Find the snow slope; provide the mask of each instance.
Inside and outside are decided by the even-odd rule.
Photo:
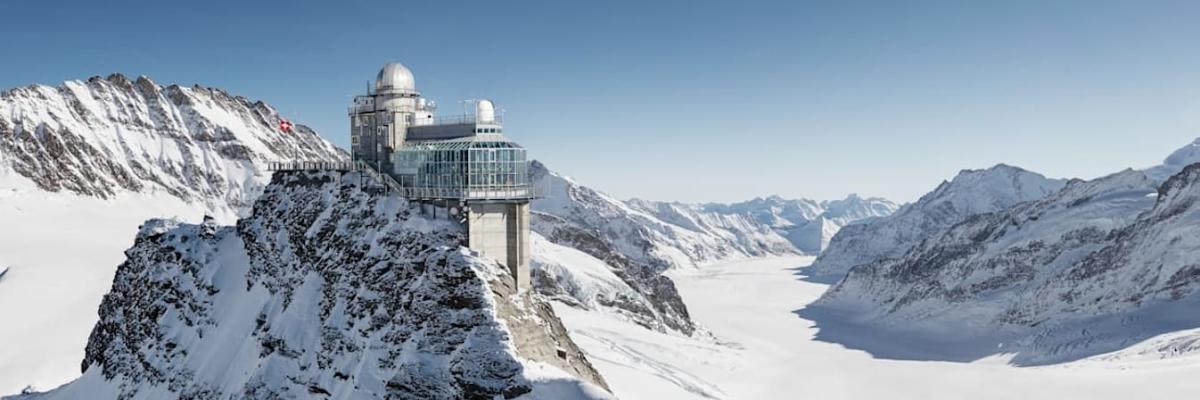
[[[26,385],[44,388],[57,386],[79,375],[78,362],[82,356],[88,330],[96,323],[96,309],[141,222],[159,216],[197,222],[206,214],[231,223],[262,190],[269,177],[266,162],[284,160],[340,161],[346,154],[299,124],[291,135],[277,131],[280,115],[271,106],[206,87],[157,86],[145,76],[131,81],[120,75],[67,82],[58,87],[32,86],[0,92],[0,265],[11,267],[0,289],[0,343],[21,344],[0,346],[0,393],[14,393]]]
[[[548,170],[541,163],[533,162],[533,177],[545,191],[544,197],[533,202],[533,230],[550,243],[575,249],[606,266],[611,275],[606,278],[622,281],[620,285],[611,281],[596,284],[605,290],[580,290],[571,280],[572,266],[552,259],[539,261],[539,254],[535,250],[534,263],[547,268],[535,268],[535,286],[544,294],[590,308],[604,307],[633,319],[645,327],[657,330],[673,330],[690,334],[694,328],[671,280],[662,274],[671,269],[690,269],[701,263],[734,258],[796,253],[792,245],[769,228],[741,216],[708,213],[695,206],[639,201],[624,202]],[[580,272],[578,279],[589,281],[598,275]],[[605,269],[594,263],[584,263],[592,272]]]
[[[115,268],[124,258],[123,251],[138,231],[138,227],[149,215],[176,216],[199,220],[204,214],[192,206],[169,197],[134,194],[121,195],[109,200],[42,192],[13,198],[0,195],[0,220],[5,225],[0,230],[0,264],[11,268],[0,282],[0,321],[0,356],[0,393],[14,393],[27,385],[43,388],[55,387],[79,375],[78,363],[82,356],[88,333],[97,321],[97,306],[111,285]]]
[[[821,329],[816,322],[796,316],[795,312],[818,298],[828,286],[799,279],[797,269],[811,261],[812,257],[788,257],[727,262],[701,266],[696,270],[671,273],[696,322],[713,336],[687,336],[649,331],[621,319],[554,304],[572,335],[621,399],[770,399],[793,398],[834,399],[1072,399],[1189,398],[1200,389],[1200,382],[1193,378],[1200,370],[1200,360],[1193,356],[1160,360],[1159,349],[1177,348],[1184,342],[1174,335],[1162,335],[1131,348],[1137,356],[1119,357],[1115,354],[1047,367],[1016,367],[1004,364],[1003,359],[986,359],[971,363],[889,360],[816,339]],[[902,348],[906,344],[899,340],[891,345]]]
[[[462,227],[450,221],[424,219],[403,199],[361,190],[357,175],[334,173],[279,173],[249,214],[234,226],[220,226],[211,220],[195,225],[155,219],[143,225],[100,308],[101,319],[92,332],[83,361],[84,377],[52,391],[23,398],[364,398],[373,397],[433,399],[513,397],[529,394],[531,398],[606,398],[602,380],[572,342],[550,308],[528,292],[516,292],[505,268],[462,247]]]
[[[864,330],[886,337],[917,337],[908,351],[890,352],[886,344],[867,342],[839,342],[881,356],[901,358],[970,360],[1004,353],[1013,364],[1053,364],[1123,350],[1150,338],[1200,327],[1194,310],[1200,303],[1200,266],[1195,256],[1200,249],[1195,222],[1200,221],[1200,164],[1192,164],[1160,184],[1143,172],[1130,170],[1089,181],[1072,180],[1063,189],[1036,202],[1019,204],[1007,210],[976,215],[913,247],[907,254],[854,268],[807,314],[829,325],[828,340],[839,340],[839,331]],[[1182,335],[1158,353],[1165,358],[1196,351],[1189,341],[1200,340],[1200,336]],[[1147,172],[1162,173],[1164,166]]]
[[[1178,149],[1171,154],[1159,165],[1145,169],[1146,175],[1155,180],[1160,182],[1164,181],[1173,175],[1179,172],[1188,165],[1200,162],[1200,138],[1196,138],[1193,142]]]
[[[890,215],[899,207],[895,203],[881,198],[862,198],[855,194],[851,194],[844,199],[819,202],[807,199],[790,200],[775,196],[759,198],[740,203],[726,204],[711,203],[704,206],[706,211],[730,215],[744,215],[772,228],[785,237],[798,249],[809,254],[818,254],[825,249],[834,235],[844,226],[857,221]]]
[[[931,192],[921,197],[917,202],[905,205],[893,214],[845,227],[834,236],[828,247],[811,266],[813,274],[841,276],[855,266],[901,256],[919,242],[942,231],[972,215],[1003,210],[1019,203],[1039,199],[1061,188],[1066,182],[1003,164],[984,170],[963,170],[952,181],[944,182]]]

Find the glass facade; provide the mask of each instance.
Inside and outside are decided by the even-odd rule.
[[[394,175],[402,186],[412,188],[416,197],[472,199],[527,199],[535,196],[529,174],[529,165],[524,148],[500,136],[477,136],[451,140],[408,143],[393,154]]]

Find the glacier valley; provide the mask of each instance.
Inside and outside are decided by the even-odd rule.
[[[496,261],[462,246],[463,227],[435,217],[355,172],[271,172],[267,165],[285,160],[343,163],[348,155],[302,124],[280,133],[283,118],[272,106],[211,87],[169,85],[116,74],[52,86],[34,85],[0,93],[0,394],[20,399],[129,398],[480,398],[562,399],[959,398],[1080,398],[1181,397],[1200,389],[1200,334],[1197,223],[1200,219],[1200,140],[1182,147],[1155,167],[1122,170],[1092,180],[1052,178],[1011,165],[963,170],[911,204],[858,195],[823,201],[766,196],[727,205],[616,198],[535,160],[530,176],[545,193],[531,204],[531,290],[519,290]]]

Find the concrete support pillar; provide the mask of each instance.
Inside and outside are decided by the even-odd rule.
[[[530,249],[529,228],[530,210],[528,201],[520,203],[472,203],[467,206],[468,214],[467,219],[468,247],[496,260],[506,266],[515,280],[516,287],[523,289],[530,287],[530,273],[529,269]]]
[[[529,267],[530,257],[530,203],[516,203],[510,205],[506,211],[510,212],[511,217],[508,221],[508,236],[507,240],[509,268],[516,281],[516,286],[520,289],[529,288],[531,279]]]

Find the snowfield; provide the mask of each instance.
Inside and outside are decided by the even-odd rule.
[[[1185,331],[1163,335],[1121,351],[1065,364],[1040,367],[1019,367],[1008,365],[1004,357],[987,358],[971,363],[885,360],[831,343],[814,340],[818,331],[813,322],[799,317],[795,312],[818,298],[829,286],[802,280],[796,268],[811,263],[812,257],[782,257],[712,264],[695,270],[672,273],[696,323],[709,334],[692,337],[648,331],[615,315],[584,311],[555,303],[555,308],[576,341],[607,380],[615,395],[624,399],[769,399],[792,398],[835,399],[890,398],[895,399],[1076,399],[1189,398],[1200,389],[1200,360],[1193,356],[1160,359],[1156,350],[1178,344],[1171,339],[1190,337]]]
[[[114,271],[125,258],[123,253],[147,217],[152,215],[198,222],[205,214],[194,207],[167,195],[121,194],[119,199],[109,200],[66,194],[49,194],[32,190],[18,190],[15,182],[7,192],[0,194],[0,269],[10,268],[0,282],[0,352],[0,394],[14,394],[29,384],[40,389],[54,388],[78,376],[88,334],[97,321],[97,308],[103,296],[111,287]],[[0,186],[13,182],[0,179]]]

